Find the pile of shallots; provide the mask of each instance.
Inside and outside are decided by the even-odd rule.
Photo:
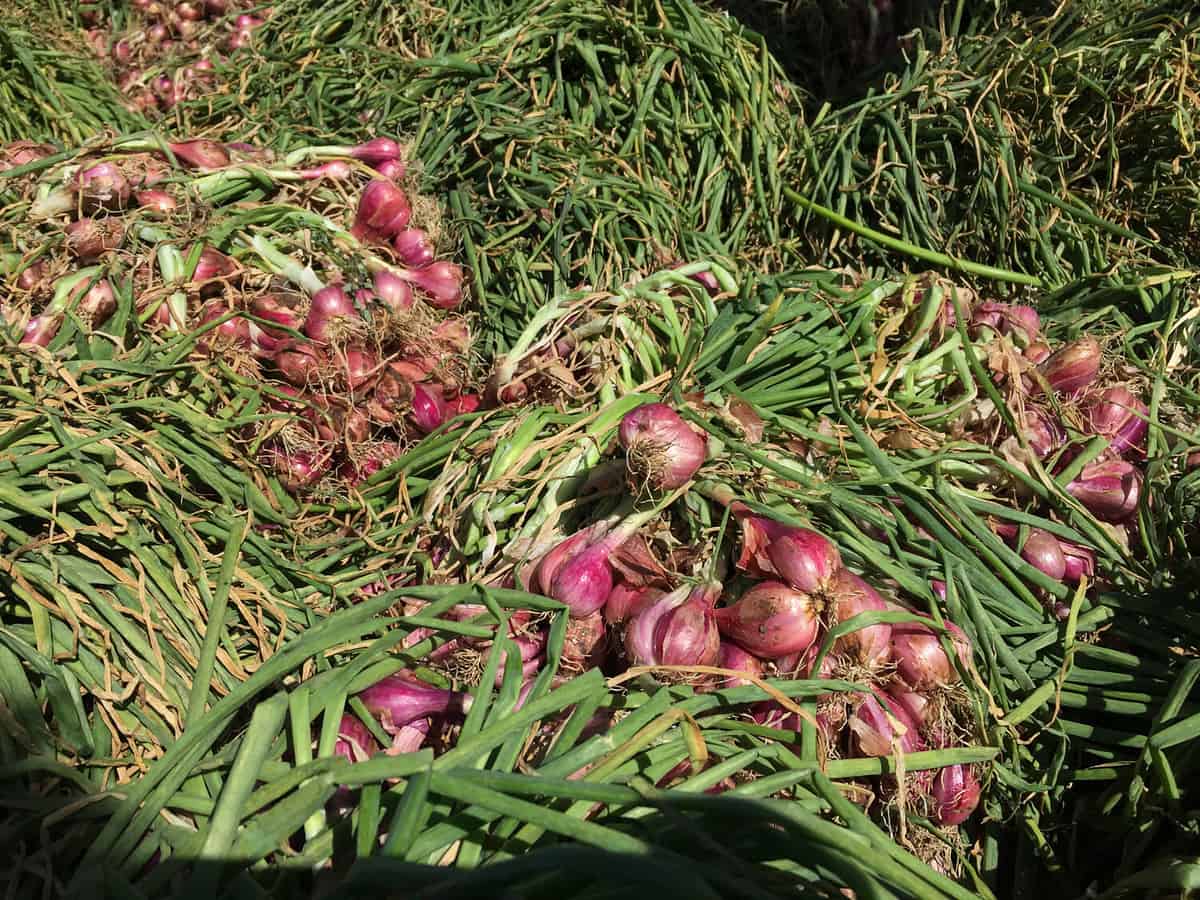
[[[214,61],[219,61],[223,53],[232,53],[252,45],[255,30],[263,24],[271,9],[235,0],[181,0],[175,3],[158,0],[131,0],[124,29],[116,30],[111,22],[106,22],[103,9],[95,3],[81,4],[80,18],[87,27],[84,36],[89,46],[110,67],[114,81],[129,98],[129,106],[136,111],[169,110],[182,100],[197,97],[212,89],[215,83]]]
[[[355,147],[306,147],[279,164],[262,148],[200,139],[168,144],[171,158],[146,141],[113,145],[24,177],[30,227],[19,229],[19,244],[0,254],[5,316],[26,345],[72,352],[68,334],[55,339],[68,321],[85,336],[106,329],[122,295],[129,297],[133,314],[123,317],[123,328],[195,334],[198,352],[260,382],[267,410],[262,427],[247,430],[247,444],[291,492],[351,488],[458,414],[476,409],[469,323],[457,310],[463,299],[465,272],[438,254],[436,206],[401,185],[406,169],[399,144],[382,136]],[[273,182],[278,225],[223,227],[224,216],[236,217],[241,210],[222,204]],[[33,164],[53,152],[49,146],[24,144],[0,149],[4,168]],[[295,260],[279,244],[303,249],[323,231],[328,250]]]
[[[993,377],[1002,390],[1012,424],[987,400],[968,413],[966,426],[976,439],[992,444],[1011,464],[1029,472],[1035,459],[1051,477],[1064,480],[1066,493],[1126,542],[1136,527],[1141,498],[1150,410],[1137,386],[1111,373],[1119,372],[1118,361],[1106,358],[1100,342],[1089,334],[1053,347],[1043,333],[1038,313],[1030,306],[983,302],[974,308],[969,326],[974,338],[986,346]],[[997,522],[993,528],[1029,562],[1050,578],[1072,586],[1095,575],[1095,554],[1091,548],[1064,540],[1042,529],[1026,529],[1024,535],[1011,523]]]
[[[832,691],[820,697],[815,718],[820,746],[826,757],[884,757],[963,746],[976,731],[962,675],[973,671],[967,635],[947,620],[941,628],[927,617],[887,600],[869,583],[843,566],[838,548],[820,533],[755,514],[738,501],[730,506],[742,532],[733,574],[723,583],[709,574],[691,578],[670,570],[653,552],[651,534],[665,503],[685,490],[707,458],[707,438],[667,405],[651,402],[624,415],[618,434],[632,488],[646,488],[666,498],[621,510],[570,535],[516,568],[513,581],[527,590],[561,601],[570,611],[559,672],[563,678],[594,667],[615,676],[634,667],[661,682],[686,682],[705,692],[775,679],[810,678],[841,679],[866,686],[862,691]],[[469,706],[469,694],[430,686],[405,670],[368,689],[359,697],[399,748],[412,749],[429,744],[431,728],[442,735]],[[904,778],[881,777],[877,796],[943,826],[958,826],[974,812],[980,800],[980,773],[970,765],[956,764],[937,769],[909,769]],[[455,683],[475,683],[490,642],[456,636],[425,658]],[[508,635],[519,652],[526,692],[546,659],[547,623],[523,611],[511,615]],[[773,699],[745,711],[757,724],[780,730],[780,738],[802,729],[802,714]],[[339,752],[356,760],[380,749],[362,722],[349,714],[343,721]],[[467,618],[485,609],[463,605],[452,610],[451,618]],[[410,636],[409,643],[430,636],[422,629]]]

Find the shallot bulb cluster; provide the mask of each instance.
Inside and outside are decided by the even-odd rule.
[[[262,383],[272,397],[287,392],[288,403],[266,400],[261,411],[280,415],[241,432],[256,448],[258,463],[275,474],[284,489],[296,493],[355,490],[419,441],[482,406],[474,387],[473,334],[460,310],[466,274],[456,263],[437,255],[435,205],[391,179],[404,174],[404,148],[391,137],[379,136],[354,146],[305,147],[276,163],[266,149],[242,142],[224,143],[201,137],[156,143],[130,138],[59,161],[15,182],[26,195],[31,233],[44,241],[36,253],[6,255],[1,294],[17,290],[21,302],[9,313],[23,332],[25,346],[54,347],[67,321],[102,330],[123,297],[133,301],[124,327],[192,333],[197,354],[220,360]],[[247,161],[258,163],[256,180],[269,178],[281,187],[317,178],[341,179],[341,193],[358,196],[350,211],[323,195],[292,198],[298,216],[320,223],[344,245],[345,273],[323,258],[320,274],[300,259],[306,245],[279,247],[289,235],[239,231],[216,239],[193,225],[213,221],[217,207],[248,188]],[[23,142],[0,147],[0,166],[28,166],[46,158],[54,148]],[[253,440],[265,428],[266,441]]]
[[[129,98],[129,107],[140,112],[167,111],[183,100],[204,96],[216,87],[216,62],[253,44],[256,32],[265,22],[269,12],[258,8],[259,16],[239,9],[254,5],[230,0],[180,0],[174,3],[157,0],[134,0],[126,29],[117,33],[103,18],[102,7],[89,5],[81,8],[80,17],[88,28],[84,35],[88,46],[110,68],[113,79]]]

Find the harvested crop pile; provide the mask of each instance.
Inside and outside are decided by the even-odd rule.
[[[368,896],[952,898],[1185,896],[1195,879],[1200,463],[1200,380],[1191,116],[1195,12],[1183,4],[774,0],[733,10],[691,0],[458,0],[452,3],[281,0],[273,4],[54,1],[1,34],[0,182],[0,834],[16,861],[0,878],[11,896]]]

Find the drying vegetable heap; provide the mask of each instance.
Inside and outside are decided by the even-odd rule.
[[[1056,486],[1060,499],[1073,500],[1104,526],[1095,532],[1127,548],[1138,527],[1137,516],[1141,499],[1149,410],[1136,383],[1114,358],[1106,358],[1099,339],[1087,333],[1053,347],[1044,336],[1037,311],[1031,306],[986,301],[974,305],[968,327],[996,388],[978,400],[955,425],[968,437],[994,447],[1009,468],[1005,481],[1019,499],[1037,501],[1027,483],[1042,478]],[[1077,586],[1083,576],[1095,580],[1095,550],[1061,538],[1042,528],[1021,528],[1011,523],[996,523],[993,528],[1050,581]],[[1061,617],[1067,616],[1068,606],[1060,602],[1053,609]]]
[[[118,341],[127,328],[149,327],[169,340],[181,334],[228,376],[260,386],[265,406],[245,428],[246,449],[275,471],[287,491],[345,491],[458,413],[475,409],[479,398],[471,392],[471,338],[467,320],[455,311],[463,298],[464,271],[438,254],[439,229],[436,206],[399,183],[407,173],[400,146],[389,138],[378,138],[356,147],[304,147],[278,163],[257,147],[198,139],[166,145],[130,140],[58,162],[49,146],[23,144],[0,151],[6,170],[17,180],[23,199],[10,221],[11,248],[0,257],[9,285],[3,311],[10,324],[23,329],[22,344],[69,354],[73,337],[110,333]],[[303,263],[287,253],[293,248],[306,256]],[[270,197],[270,203],[230,205]]]
[[[669,539],[671,505],[687,492],[709,454],[709,440],[668,405],[650,401],[625,412],[616,431],[628,491],[615,510],[559,540],[514,543],[493,580],[561,601],[569,611],[557,675],[560,682],[595,667],[618,679],[646,675],[663,684],[688,684],[701,693],[763,683],[763,679],[827,679],[837,688],[819,696],[815,718],[784,695],[743,709],[753,722],[798,745],[806,716],[817,727],[823,758],[886,757],[965,746],[978,731],[962,676],[972,672],[970,641],[953,623],[932,620],[884,597],[870,583],[844,567],[837,547],[820,533],[757,514],[736,500],[728,507],[741,524],[741,551],[723,584],[702,552]],[[423,681],[405,669],[368,688],[357,697],[389,738],[388,752],[409,752],[424,746],[446,748],[471,702],[471,694]],[[880,777],[881,810],[905,809],[946,827],[960,825],[980,801],[980,773],[968,763]],[[518,709],[547,660],[548,617],[523,610],[510,614],[504,654],[518,652],[522,685]],[[494,639],[455,635],[428,654],[423,662],[452,683],[476,684]],[[381,751],[370,726],[348,712],[341,721],[337,751],[354,762]],[[483,605],[459,604],[445,618],[460,623],[488,613]],[[419,628],[404,639],[408,647],[433,635],[436,630]],[[364,592],[368,597],[398,585],[386,580]],[[423,602],[405,603],[405,615],[419,615]],[[588,726],[603,733],[609,722],[602,716]],[[734,788],[735,777],[723,779],[712,791]],[[495,671],[498,690],[506,672],[503,664]]]
[[[215,81],[215,65],[224,55],[251,46],[255,32],[270,10],[260,10],[258,15],[240,10],[254,5],[222,0],[185,0],[172,4],[149,0],[131,0],[128,20],[104,23],[104,11],[94,3],[80,5],[79,16],[88,27],[84,37],[95,53],[107,63],[118,86],[128,96],[130,108],[136,111],[169,110],[181,101],[203,95],[211,90]]]

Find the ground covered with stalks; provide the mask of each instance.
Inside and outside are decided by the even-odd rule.
[[[7,896],[177,896],[616,897],[663,891],[700,897],[1189,897],[1199,886],[1200,475],[1196,109],[1200,15],[1187,2],[1045,2],[455,0],[451,2],[57,0],[0,10],[0,840]]]

